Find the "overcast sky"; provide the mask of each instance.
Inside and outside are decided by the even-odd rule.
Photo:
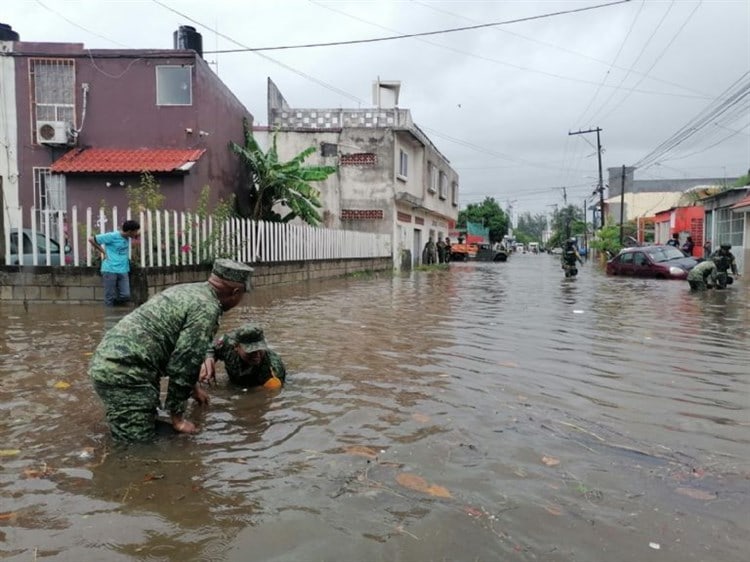
[[[601,127],[605,184],[608,168],[649,162],[636,172],[636,179],[740,176],[749,171],[750,155],[750,0],[634,0],[587,11],[541,17],[549,14],[611,3],[607,0],[568,1],[334,0],[5,0],[0,11],[0,22],[9,24],[26,41],[81,42],[88,48],[173,48],[172,32],[180,25],[193,25],[203,36],[205,58],[254,116],[257,124],[266,124],[266,78],[271,77],[292,107],[370,107],[374,79],[402,81],[399,107],[411,109],[413,118],[460,173],[461,207],[489,196],[518,212],[544,213],[563,202],[563,186],[569,204],[581,205],[597,185],[596,134],[568,135],[572,131]],[[360,40],[451,29],[535,17],[531,20],[456,32],[362,44],[254,52],[216,54],[209,51]],[[652,151],[699,117],[703,126],[663,155]],[[717,113],[726,91],[736,96]]]

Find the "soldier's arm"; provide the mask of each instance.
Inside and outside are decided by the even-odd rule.
[[[208,303],[199,303],[186,313],[186,319],[166,369],[169,380],[165,405],[170,414],[182,416],[186,408],[186,402],[191,394],[198,379],[201,366],[205,358],[206,349],[215,333],[220,312],[218,307]]]

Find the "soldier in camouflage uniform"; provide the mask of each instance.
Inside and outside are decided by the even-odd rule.
[[[705,291],[706,289],[715,285],[717,271],[717,267],[713,260],[709,258],[693,267],[689,272],[687,278],[691,290],[696,291]]]
[[[215,377],[215,361],[224,361],[226,371],[232,383],[244,387],[263,386],[267,388],[279,388],[285,382],[286,370],[280,356],[275,352],[269,349],[265,340],[263,330],[257,326],[248,324],[224,335],[215,340],[208,353],[208,358],[201,370],[200,381],[210,383]]]
[[[240,303],[253,268],[230,260],[219,259],[215,261],[212,272],[207,282],[177,285],[160,292],[122,319],[104,335],[92,358],[89,371],[95,389],[104,403],[107,418],[113,437],[121,441],[148,441],[155,437],[156,415],[160,400],[160,377],[169,377],[165,407],[169,411],[173,430],[182,433],[193,433],[197,430],[193,423],[183,418],[187,400],[191,396],[202,405],[208,402],[208,396],[198,383],[198,373],[209,345],[216,332],[221,314]]]

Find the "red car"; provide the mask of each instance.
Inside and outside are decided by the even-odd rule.
[[[686,279],[688,272],[700,261],[694,258],[686,256],[682,251],[675,247],[663,245],[625,248],[618,255],[608,261],[606,265],[606,274],[669,279]]]

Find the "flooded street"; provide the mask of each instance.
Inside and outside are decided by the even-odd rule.
[[[448,269],[258,289],[222,319],[222,330],[253,320],[264,326],[269,344],[283,356],[289,375],[287,386],[276,393],[230,387],[222,368],[208,408],[193,407],[189,417],[199,422],[202,432],[191,437],[166,434],[154,445],[114,447],[86,372],[90,355],[112,319],[101,306],[0,306],[0,557],[14,561],[52,560],[379,561],[745,561],[750,550],[750,289],[744,279],[726,291],[691,295],[686,282],[608,278],[591,262],[582,267],[578,279],[564,280],[557,256],[521,254],[504,263],[455,263]]]

